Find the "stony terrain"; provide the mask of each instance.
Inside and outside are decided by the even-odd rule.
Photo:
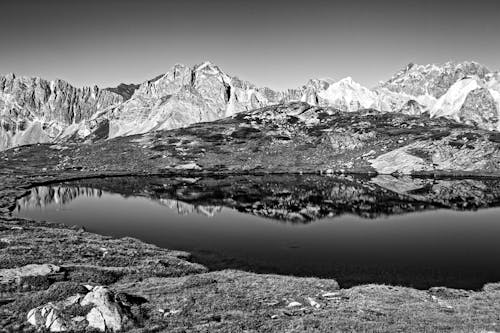
[[[331,108],[314,107],[304,103],[289,103],[241,113],[234,116],[213,122],[196,124],[186,128],[149,133],[84,144],[46,144],[26,146],[7,151],[0,156],[0,165],[13,173],[24,161],[51,172],[71,171],[76,173],[98,171],[121,171],[123,165],[145,171],[155,168],[164,172],[276,172],[351,172],[393,174],[414,174],[429,175],[436,174],[498,176],[500,169],[500,141],[498,133],[473,128],[442,118],[417,117],[394,113],[381,113],[369,110],[347,113]]]
[[[175,130],[154,132],[92,143],[38,144],[11,149],[0,153],[0,278],[2,291],[0,303],[0,325],[4,331],[66,330],[77,331],[119,330],[136,332],[167,331],[171,332],[374,331],[429,331],[478,332],[497,331],[500,324],[500,287],[494,282],[477,291],[436,288],[420,290],[395,286],[363,285],[342,290],[334,280],[256,274],[231,270],[211,271],[191,261],[188,253],[158,248],[130,238],[114,239],[89,233],[79,227],[36,222],[10,217],[8,213],[31,185],[43,185],[51,181],[99,176],[155,174],[190,176],[216,174],[270,173],[315,172],[338,174],[353,172],[371,174],[381,173],[371,186],[385,187],[387,196],[400,201],[396,188],[411,202],[426,204],[425,199],[458,209],[461,205],[454,194],[459,188],[447,187],[444,181],[425,191],[411,192],[411,187],[421,188],[418,180],[394,177],[398,174],[415,174],[421,176],[456,176],[483,177],[477,182],[463,183],[463,190],[475,193],[467,204],[494,203],[499,193],[478,190],[482,181],[496,182],[500,169],[499,138],[497,133],[478,129],[441,118],[415,117],[402,114],[384,114],[369,110],[347,113],[331,108],[312,107],[304,103],[292,103],[240,113],[229,118]],[[353,189],[366,192],[366,184]],[[410,187],[403,190],[399,181]]]

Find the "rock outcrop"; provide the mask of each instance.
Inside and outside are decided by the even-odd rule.
[[[87,329],[92,329],[104,332],[107,331],[113,332],[122,330],[126,324],[131,318],[127,305],[122,302],[117,295],[105,287],[99,286],[86,286],[89,292],[85,295],[77,294],[59,302],[50,302],[46,304],[30,310],[27,315],[27,321],[32,325],[40,329],[45,329],[51,332],[60,332],[83,331]]]
[[[26,287],[25,283],[29,280],[35,285],[43,285],[45,282],[54,281],[60,278],[60,267],[52,264],[30,264],[20,267],[5,269],[0,269],[0,291],[3,292],[19,289]]]

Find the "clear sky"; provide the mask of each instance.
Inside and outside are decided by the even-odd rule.
[[[0,74],[13,72],[21,75],[40,76],[49,79],[62,78],[77,86],[96,84],[103,87],[114,86],[122,82],[142,82],[166,71],[177,62],[192,65],[207,60],[216,63],[226,72],[259,85],[279,89],[291,88],[304,84],[309,78],[324,77],[338,79],[348,76],[369,87],[373,86],[380,80],[385,80],[408,63],[440,63],[449,60],[474,60],[484,64],[493,70],[500,70],[500,0],[453,1],[449,0],[373,0],[369,1],[351,0],[336,1],[294,0],[285,1],[237,0],[172,1],[138,0],[90,0],[80,1],[58,0],[2,1],[0,8]]]

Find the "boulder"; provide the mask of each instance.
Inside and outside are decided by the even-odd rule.
[[[18,281],[24,277],[39,276],[45,276],[57,273],[60,271],[60,267],[50,264],[30,264],[25,266],[15,268],[7,269],[0,269],[0,284],[13,283],[11,282]]]
[[[27,316],[27,321],[38,329],[44,329],[52,332],[73,331],[77,330],[94,329],[104,332],[107,331],[115,332],[123,329],[125,325],[131,318],[128,307],[132,304],[128,301],[124,304],[120,297],[106,288],[101,286],[85,286],[89,292],[84,295],[78,294],[69,297],[62,301],[56,302],[50,302],[30,310]],[[125,299],[136,299],[129,297]]]
[[[114,294],[104,287],[98,286],[92,289],[83,299],[80,304],[83,306],[92,305],[94,306],[87,315],[86,318],[89,323],[89,327],[95,328],[104,331],[107,329],[113,331],[121,330],[124,322],[128,319],[121,303],[115,301]]]
[[[21,288],[24,290],[45,289],[54,282],[63,278],[64,274],[58,266],[50,264],[31,264],[25,266],[7,269],[0,269],[0,291],[12,291]]]
[[[48,304],[41,307],[30,310],[27,316],[27,321],[34,326],[38,328],[44,328],[52,332],[63,332],[69,330],[64,320],[61,316],[61,309],[52,303],[48,303]]]

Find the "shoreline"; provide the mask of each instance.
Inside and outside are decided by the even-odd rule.
[[[85,250],[91,243],[97,256],[83,257],[77,252],[65,259],[71,248],[65,247],[50,251],[50,256],[44,255],[44,248],[28,245],[35,256],[46,260],[26,260],[22,254],[10,255],[11,267],[2,264],[2,269],[20,267],[24,264],[43,263],[59,264],[65,275],[63,280],[41,284],[36,277],[31,279],[36,282],[28,292],[15,287],[9,299],[17,299],[1,306],[1,326],[28,329],[33,328],[26,321],[27,309],[21,307],[22,300],[41,297],[38,303],[29,303],[33,306],[45,304],[50,298],[39,296],[48,288],[53,288],[54,284],[67,286],[86,281],[94,281],[116,292],[127,292],[147,299],[146,305],[134,305],[150,314],[148,320],[139,320],[123,330],[137,329],[142,332],[167,330],[196,332],[208,330],[221,332],[240,331],[242,327],[252,327],[256,330],[265,332],[280,331],[298,327],[311,331],[326,332],[334,327],[338,330],[359,330],[382,331],[402,329],[407,331],[424,329],[440,331],[445,323],[457,331],[476,331],[496,328],[497,314],[500,309],[500,283],[487,283],[481,291],[470,291],[439,287],[423,290],[405,287],[369,284],[344,289],[340,288],[334,279],[326,279],[250,273],[236,270],[208,271],[205,267],[189,261],[192,255],[181,251],[172,251],[129,238],[118,239],[86,232],[73,227],[49,222],[43,223],[27,220],[21,221],[4,212],[0,215],[1,239],[17,239],[21,233],[32,232],[39,235],[32,240],[42,239],[55,244],[76,237],[81,240],[75,244]],[[102,254],[98,248],[107,248],[113,255],[120,256],[122,242],[140,251],[154,251],[155,255],[148,255],[134,268],[98,263]],[[146,176],[145,173],[130,172],[116,173],[55,178],[39,176],[31,180],[23,179],[23,186],[8,194],[11,202],[17,200],[13,195],[37,184],[47,184],[78,179],[117,177],[132,174]],[[166,274],[156,272],[146,263],[160,258],[168,258],[187,268]],[[159,311],[168,304],[183,310],[167,317]],[[481,316],[467,312],[472,303],[480,309]],[[183,304],[187,294],[198,300],[194,305]],[[302,307],[288,307],[293,302],[301,303]],[[2,251],[8,249],[10,245],[2,243]],[[160,287],[172,285],[180,285],[174,289]],[[113,274],[121,274],[117,281]],[[18,225],[23,230],[11,229]],[[487,324],[483,318],[492,318]],[[118,247],[115,252],[110,244]],[[214,294],[214,286],[220,291]],[[416,324],[419,317],[423,323]],[[435,318],[431,323],[427,318]],[[197,310],[192,313],[193,305]]]

